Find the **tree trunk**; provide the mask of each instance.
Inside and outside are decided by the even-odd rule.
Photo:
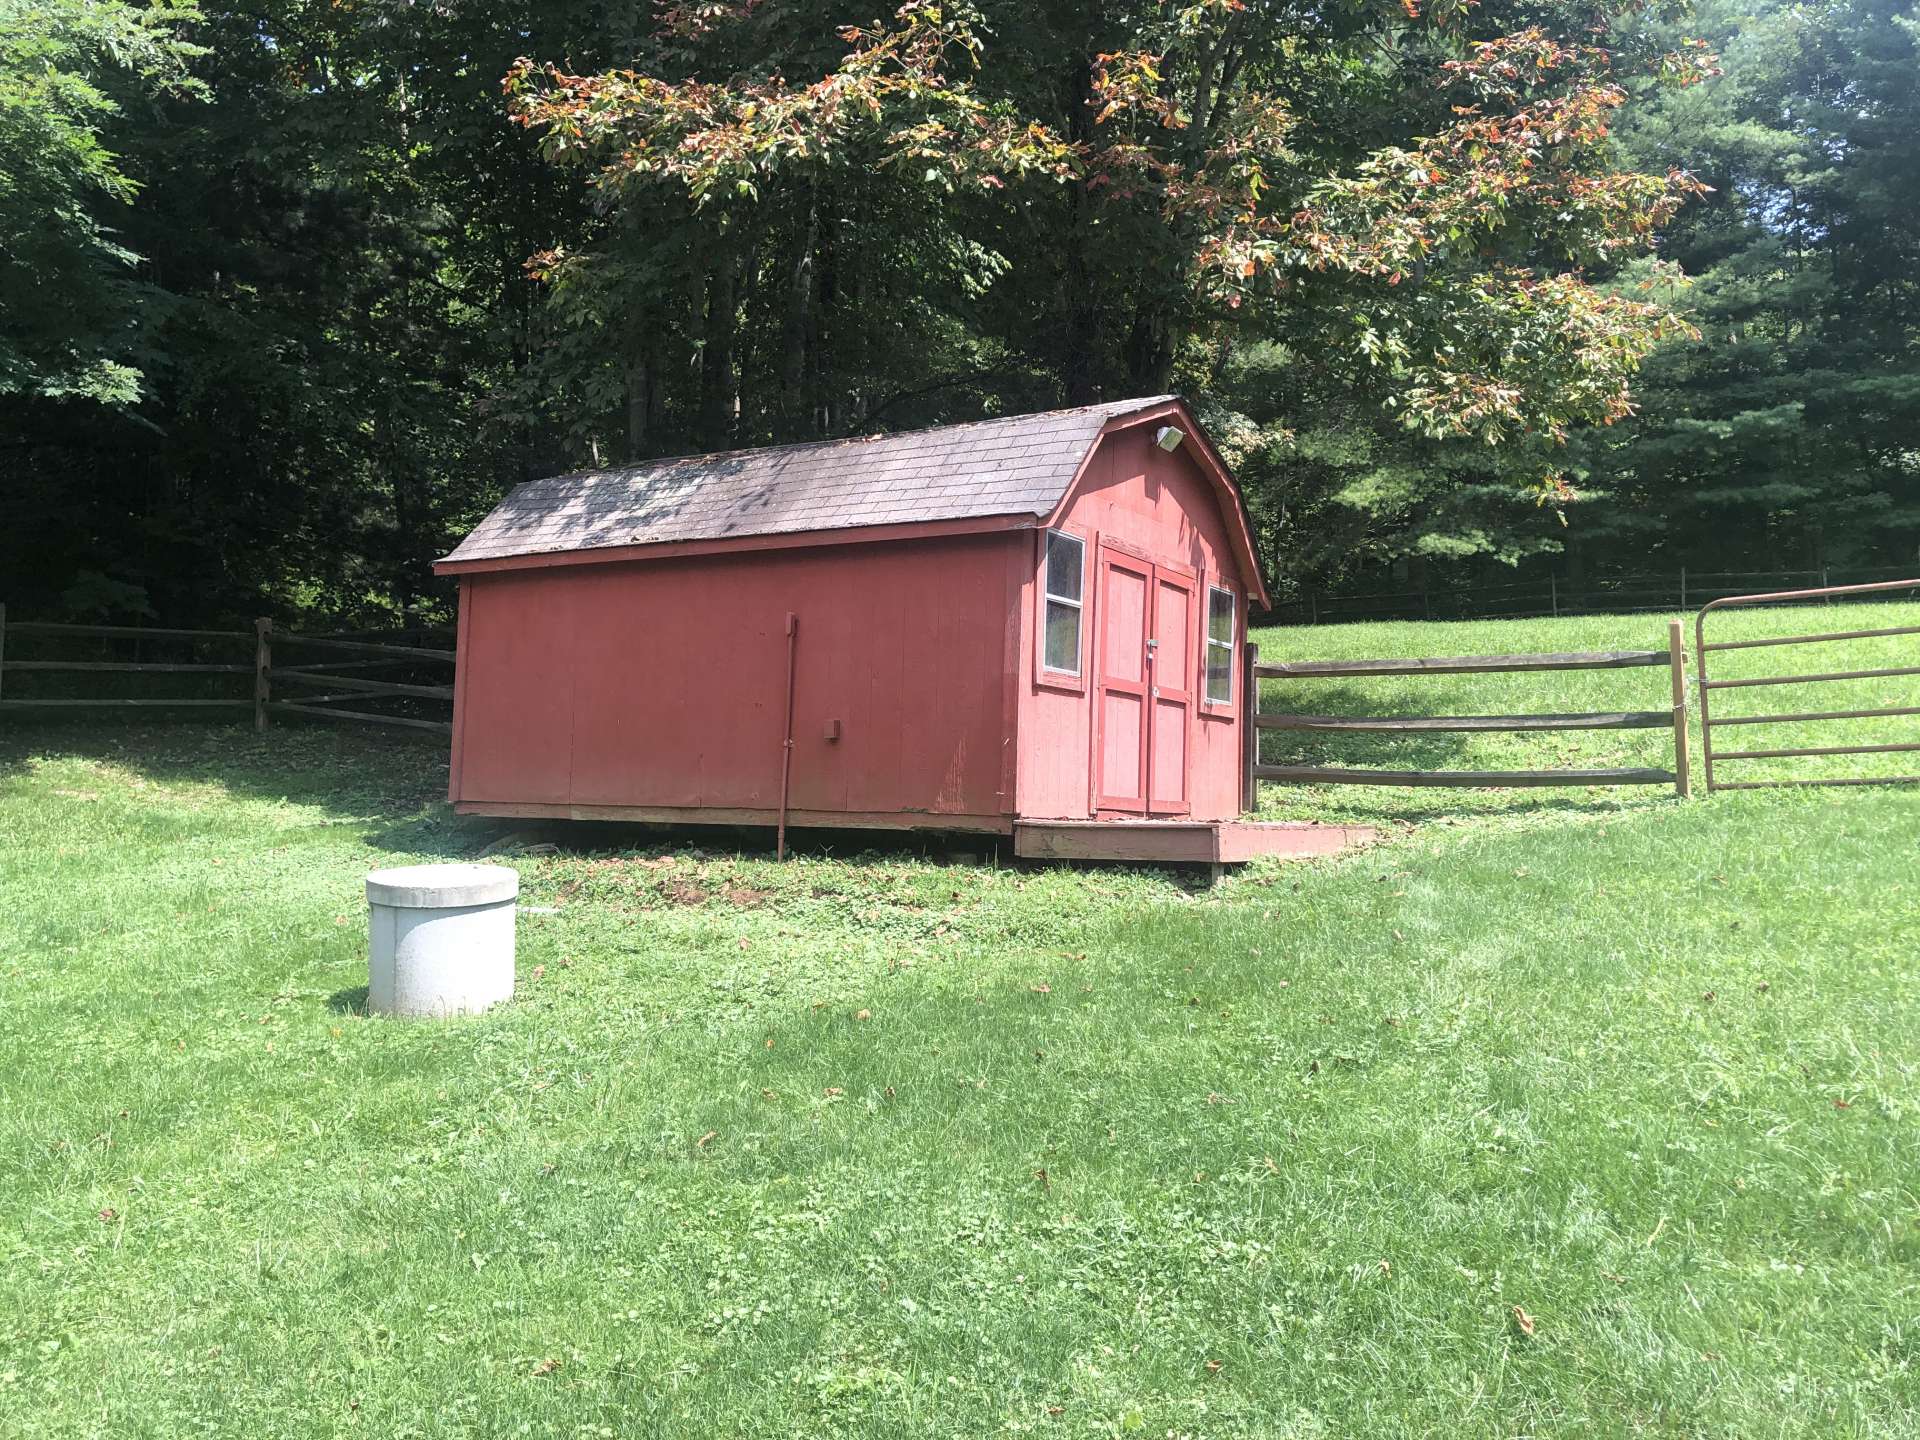
[[[648,342],[640,341],[629,358],[625,373],[626,423],[626,455],[629,462],[646,458],[649,423],[652,411],[653,375]]]
[[[1091,404],[1099,398],[1100,380],[1096,355],[1100,323],[1100,298],[1089,253],[1093,240],[1092,212],[1095,203],[1082,181],[1072,184],[1063,279],[1066,318],[1061,376],[1068,406]],[[1068,132],[1078,144],[1090,144],[1094,138],[1092,68],[1086,56],[1075,56],[1067,81]]]
[[[1126,345],[1128,394],[1143,395],[1164,393],[1170,385],[1174,360],[1173,327],[1164,305],[1149,301],[1136,311]]]
[[[815,257],[818,235],[818,207],[810,201],[799,251],[789,273],[785,322],[783,326],[782,389],[782,424],[790,439],[804,432],[809,424],[807,383],[809,359],[815,343]]]
[[[701,355],[699,430],[701,444],[711,449],[725,449],[732,438],[738,396],[735,370],[737,262],[731,253],[723,253],[715,259],[708,270],[705,303],[704,340]]]

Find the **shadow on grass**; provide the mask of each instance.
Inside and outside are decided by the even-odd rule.
[[[1296,820],[1307,819],[1388,827],[1494,818],[1521,819],[1543,816],[1596,816],[1638,814],[1652,806],[1676,799],[1670,785],[1640,785],[1595,789],[1546,787],[1524,790],[1483,788],[1439,788],[1286,786],[1271,782],[1262,785],[1259,820]]]
[[[323,725],[289,724],[256,733],[248,724],[0,722],[0,782],[25,777],[39,764],[72,760],[100,764],[167,786],[214,786],[234,795],[315,808],[331,823],[356,829],[364,843],[395,858],[454,861],[548,853],[588,855],[676,849],[716,857],[767,858],[775,848],[773,827],[672,826],[590,821],[535,821],[456,815],[445,801],[447,757],[444,742],[420,736]],[[1261,816],[1389,824],[1462,819],[1496,812],[1509,816],[1615,812],[1659,792],[1410,790],[1264,785]],[[789,833],[790,851],[825,859],[919,860],[958,865],[1014,865],[1005,837],[913,831],[796,830]],[[1458,769],[1466,736],[1441,734],[1414,738],[1271,732],[1263,758],[1370,768]],[[1319,692],[1328,713],[1368,714],[1360,694],[1343,686]]]
[[[76,761],[122,771],[161,787],[211,786],[237,797],[319,809],[330,823],[362,822],[364,839],[377,848],[436,857],[469,857],[500,834],[505,823],[455,816],[446,805],[447,751],[444,740],[321,724],[286,724],[258,733],[249,724],[81,721],[0,721],[0,782],[25,778],[42,765]]]
[[[337,991],[327,998],[327,1008],[334,1013],[363,1017],[368,1014],[369,987],[362,985]]]
[[[257,733],[250,725],[197,722],[130,723],[95,720],[78,723],[55,721],[0,722],[0,782],[27,777],[37,765],[73,760],[107,766],[165,786],[214,786],[236,796],[313,807],[334,823],[357,827],[365,844],[398,857],[453,861],[537,853],[584,855],[679,848],[713,856],[769,857],[776,846],[773,827],[672,826],[586,821],[544,821],[456,815],[446,802],[447,750],[444,740],[351,727],[288,722]],[[789,831],[790,851],[825,858],[922,858],[958,864],[993,864],[1006,860],[1004,839],[989,835],[827,829]]]

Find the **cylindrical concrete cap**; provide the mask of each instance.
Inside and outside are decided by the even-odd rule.
[[[519,877],[517,871],[505,866],[473,864],[433,864],[384,869],[371,872],[366,877],[366,895],[370,904],[412,909],[449,909],[493,904],[516,899]]]
[[[379,1014],[434,1016],[477,1013],[513,996],[517,872],[505,866],[450,864],[393,868],[370,873],[365,882],[369,905],[369,1012]]]

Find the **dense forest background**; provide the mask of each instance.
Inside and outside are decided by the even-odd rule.
[[[1278,596],[1432,574],[1489,581],[1556,567],[1744,569],[1901,564],[1920,559],[1920,11],[1913,0],[1706,0],[1692,8],[1534,0],[912,5],[890,16],[834,1],[268,0],[249,6],[0,0],[0,599],[37,618],[313,616],[360,624],[447,613],[429,564],[513,482],[576,465],[913,426],[1175,389],[1196,401],[1241,474]]]

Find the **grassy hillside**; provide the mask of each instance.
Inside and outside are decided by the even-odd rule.
[[[348,733],[182,729],[0,732],[0,1434],[23,1437],[1040,1435],[1044,1436],[1910,1436],[1920,1429],[1920,1195],[1916,1195],[1920,791],[1740,793],[1685,805],[1658,791],[1548,795],[1347,791],[1273,796],[1276,810],[1399,820],[1385,846],[1326,862],[1254,867],[1212,889],[1172,873],[954,865],[901,853],[798,857],[592,831],[584,849],[515,857],[525,899],[516,1003],[467,1022],[406,1024],[365,1017],[364,871],[372,866],[471,854],[497,831],[444,811],[435,749]],[[1654,621],[1353,628],[1262,637],[1268,652],[1318,656],[1652,644]],[[1654,671],[1561,680],[1354,687],[1361,705],[1468,711],[1636,706],[1658,683]],[[1510,741],[1473,739],[1459,763],[1523,764]],[[1572,737],[1582,764],[1648,737]],[[1834,669],[1870,664],[1865,648],[1840,645]]]

